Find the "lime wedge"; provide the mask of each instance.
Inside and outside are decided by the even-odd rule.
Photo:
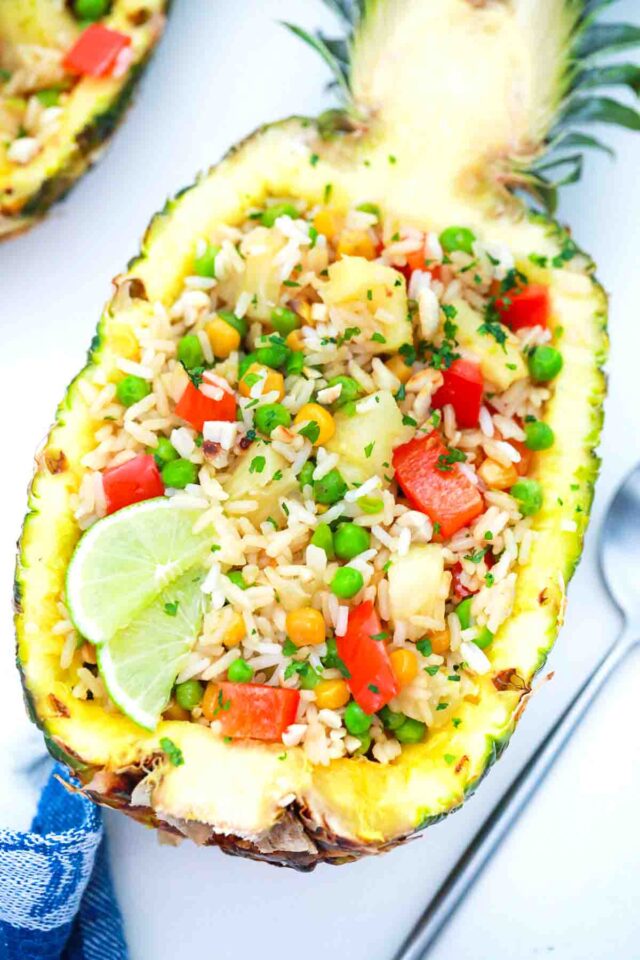
[[[213,537],[211,527],[194,535],[193,526],[202,514],[202,509],[173,503],[169,498],[157,498],[127,507],[95,523],[81,538],[69,564],[66,587],[68,607],[72,621],[81,635],[99,646],[128,624],[163,591],[165,587],[202,561],[210,549]]]
[[[153,731],[168,701],[175,679],[182,667],[200,631],[203,612],[203,595],[201,587],[205,574],[201,568],[195,568],[184,574],[167,587],[127,625],[98,649],[98,664],[101,675],[111,698],[123,712],[142,727]]]

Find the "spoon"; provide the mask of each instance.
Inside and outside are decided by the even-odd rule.
[[[588,678],[551,729],[538,749],[527,762],[481,826],[436,893],[392,960],[422,960],[470,889],[509,830],[515,823],[541,784],[578,725],[614,670],[640,640],[640,463],[630,472],[616,492],[609,507],[601,530],[599,546],[600,569],[609,593],[623,616],[623,625],[616,641]]]

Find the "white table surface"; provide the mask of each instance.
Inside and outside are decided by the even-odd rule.
[[[25,718],[13,658],[10,593],[15,542],[23,515],[33,449],[46,430],[65,386],[80,366],[112,278],[135,251],[150,215],[173,193],[261,122],[294,112],[313,114],[326,106],[324,68],[275,23],[290,18],[311,27],[324,21],[321,5],[290,0],[181,0],[135,104],[104,160],[36,230],[0,247],[0,369],[6,438],[0,470],[0,572],[3,636],[0,652],[0,824],[27,825],[34,798],[22,775],[28,758],[40,749],[40,738]],[[234,858],[186,843],[177,849],[158,846],[155,834],[119,815],[106,814],[113,866],[133,960],[172,960],[176,957],[246,958],[384,960],[388,958],[487,812],[615,634],[619,621],[598,577],[596,538],[607,500],[628,468],[640,457],[638,422],[640,331],[639,140],[606,131],[619,150],[616,166],[599,157],[589,162],[583,182],[565,193],[560,216],[572,223],[576,238],[597,258],[601,280],[611,292],[611,383],[603,445],[604,464],[584,558],[571,587],[568,620],[549,665],[556,675],[532,701],[508,752],[466,807],[415,842],[385,856],[338,868],[321,867],[308,876]],[[617,676],[522,820],[433,951],[433,960],[528,960],[549,955],[567,960],[640,958],[638,938],[640,757],[637,710],[640,668],[637,656]],[[627,0],[614,8],[618,18],[637,19],[636,2]]]

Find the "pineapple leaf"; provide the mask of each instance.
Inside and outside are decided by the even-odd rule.
[[[594,122],[618,125],[634,131],[640,131],[640,112],[611,98],[593,96],[595,97],[579,97],[570,101],[564,111],[562,122],[568,121],[575,122]]]
[[[636,95],[640,95],[640,65],[629,63],[616,63],[610,65],[585,69],[580,76],[579,84],[582,89],[588,89],[605,86],[625,86],[631,89]]]
[[[595,55],[620,49],[640,44],[640,27],[622,23],[599,23],[593,22],[581,33],[575,48],[576,56],[581,59],[587,58]]]
[[[322,34],[312,34],[297,25],[283,21],[283,25],[296,36],[318,53],[329,67],[334,77],[334,81],[340,89],[341,95],[348,103],[351,99],[348,77],[348,61],[343,56],[339,58],[331,47],[335,47],[334,41],[329,41],[330,47]]]
[[[574,132],[567,132],[559,137],[557,141],[550,147],[550,150],[564,149],[568,148],[597,149],[613,158],[615,155],[615,151],[605,143],[593,136],[582,133]]]

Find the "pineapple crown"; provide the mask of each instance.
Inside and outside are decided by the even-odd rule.
[[[497,175],[502,185],[514,192],[526,192],[536,205],[552,213],[556,207],[559,187],[579,181],[583,168],[585,151],[595,149],[614,156],[612,148],[585,129],[592,123],[613,125],[640,132],[640,111],[610,94],[611,89],[625,88],[640,97],[640,64],[610,58],[623,50],[640,46],[640,26],[601,20],[602,11],[617,0],[555,0],[557,6],[564,9],[566,28],[562,48],[562,62],[558,64],[557,93],[549,119],[540,132],[536,143],[508,158]],[[366,122],[366,110],[358,100],[354,84],[354,62],[369,23],[386,7],[391,7],[393,0],[322,0],[342,25],[342,36],[330,37],[319,31],[311,33],[292,23],[283,24],[324,59],[333,76],[330,86],[337,91],[341,104],[340,110],[327,111],[325,126],[329,132]],[[485,0],[467,0],[472,6],[485,7]],[[394,0],[398,11],[409,0]]]

